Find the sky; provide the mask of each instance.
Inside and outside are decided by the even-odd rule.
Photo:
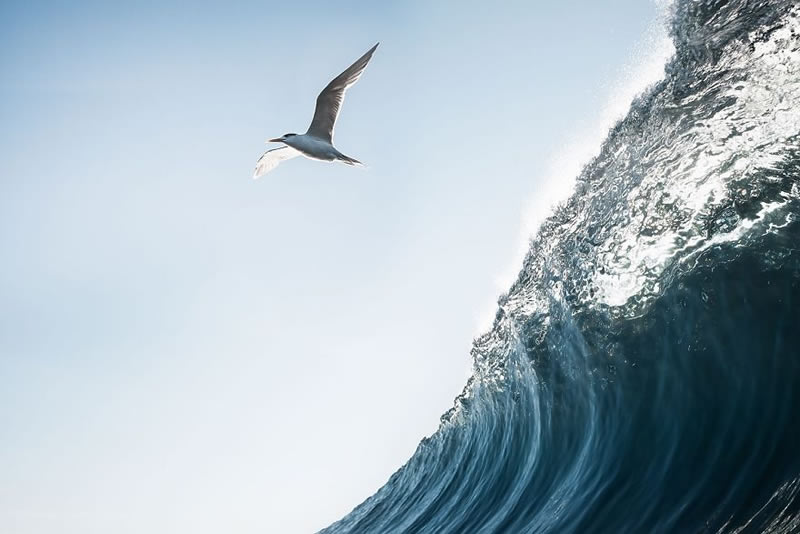
[[[599,145],[607,128],[626,108],[633,94],[658,77],[665,53],[657,4],[640,0],[540,2],[307,2],[149,2],[3,2],[0,13],[0,531],[11,534],[53,533],[311,532],[331,524],[373,493],[412,455],[421,438],[432,433],[470,374],[471,339],[489,327],[496,300],[519,268],[527,237]],[[367,164],[364,169],[300,159],[286,162],[259,181],[249,179],[266,139],[306,129],[321,87],[379,40],[381,44],[361,80],[348,93],[336,130],[336,147]]]

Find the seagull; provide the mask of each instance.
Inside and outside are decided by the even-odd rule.
[[[346,90],[358,81],[376,49],[380,43],[376,43],[372,48],[328,84],[317,97],[314,115],[310,125],[305,134],[288,133],[280,137],[268,140],[267,142],[279,142],[285,145],[278,148],[268,150],[258,159],[253,178],[256,179],[274,169],[281,162],[301,155],[311,159],[333,162],[340,161],[349,165],[362,165],[360,161],[345,155],[338,151],[332,144],[334,127]]]

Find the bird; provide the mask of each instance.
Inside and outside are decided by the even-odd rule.
[[[362,165],[361,162],[338,151],[333,145],[334,127],[347,89],[358,81],[380,43],[378,42],[350,66],[330,82],[318,95],[314,114],[310,125],[304,134],[287,133],[280,137],[269,139],[266,143],[279,142],[284,146],[268,150],[258,159],[253,176],[255,180],[277,167],[280,162],[294,158],[301,155],[311,159],[333,162],[338,161],[350,165]]]

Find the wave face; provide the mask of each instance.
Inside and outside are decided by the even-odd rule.
[[[474,342],[474,374],[434,435],[422,441],[412,458],[375,494],[324,533],[624,533],[800,532],[800,7],[792,0],[679,0],[672,6],[671,31],[676,50],[663,79],[634,102],[627,116],[612,129],[599,154],[579,175],[573,196],[554,211],[537,232],[517,281],[500,301],[493,328]]]

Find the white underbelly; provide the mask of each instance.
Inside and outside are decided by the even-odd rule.
[[[338,151],[329,143],[311,136],[305,135],[298,135],[288,138],[284,142],[288,145],[296,149],[308,158],[329,161],[336,159]]]

